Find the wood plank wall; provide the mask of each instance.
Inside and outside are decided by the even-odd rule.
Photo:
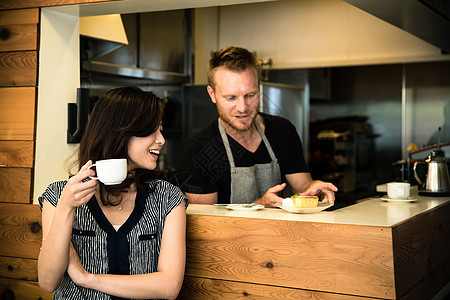
[[[0,166],[1,190],[8,190],[12,193],[24,189],[12,180],[4,180],[10,172],[9,168],[17,168],[16,173],[27,174],[22,176],[28,176],[33,166],[34,154],[35,111],[37,80],[37,62],[39,14],[39,9],[29,9],[20,11],[0,12],[0,136]],[[31,203],[31,188],[28,195],[22,199],[22,203]],[[6,198],[0,200],[8,202]]]

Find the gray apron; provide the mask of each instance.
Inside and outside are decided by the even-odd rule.
[[[258,164],[248,167],[236,167],[227,136],[226,132],[223,125],[220,117],[218,121],[220,134],[225,147],[229,163],[230,163],[231,180],[230,195],[230,203],[250,203],[258,199],[264,195],[269,188],[281,183],[281,174],[279,165],[276,157],[264,133],[257,122],[254,122],[259,133],[267,149],[272,161],[270,163]]]

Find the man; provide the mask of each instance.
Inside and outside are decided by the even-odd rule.
[[[259,99],[260,65],[255,56],[246,49],[235,47],[229,47],[213,53],[207,68],[208,84],[207,90],[212,102],[216,104],[220,118],[188,141],[183,157],[184,169],[190,174],[190,178],[183,183],[183,188],[191,203],[207,204],[224,203],[256,203],[269,207],[273,207],[284,199],[278,196],[286,186],[282,179],[288,182],[293,193],[321,196],[324,201],[334,204],[334,192],[338,191],[334,185],[320,181],[313,181],[311,177],[303,156],[302,144],[294,126],[288,121],[280,117],[259,113]]]

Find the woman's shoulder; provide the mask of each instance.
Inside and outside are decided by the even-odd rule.
[[[148,182],[148,183],[151,188],[152,188],[154,195],[158,198],[163,198],[170,202],[174,201],[179,204],[182,200],[185,200],[186,204],[186,208],[187,207],[188,201],[187,197],[185,195],[178,186],[175,185],[165,180],[159,179],[154,179]]]
[[[64,188],[68,181],[66,180],[61,180],[63,181],[58,181],[50,183],[47,187],[44,193],[60,193]]]
[[[175,185],[165,180],[159,179],[154,179],[150,181],[149,180],[148,184],[155,192],[160,193],[168,193],[166,192],[172,193],[176,192],[175,193],[179,192],[182,193],[178,186]]]
[[[39,204],[42,209],[43,203],[43,201],[46,200],[52,204],[55,207],[62,192],[62,191],[67,183],[67,179],[62,181],[57,181],[49,184],[46,189],[43,193],[38,199]]]
[[[64,188],[66,185],[68,181],[67,180],[63,180],[61,181],[57,181],[49,184],[46,190],[47,191],[53,191],[55,193],[61,193]]]

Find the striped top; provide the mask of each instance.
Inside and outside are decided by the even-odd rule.
[[[143,194],[138,191],[136,197],[134,210],[124,224],[116,231],[103,213],[97,201],[94,197],[86,204],[76,208],[71,239],[83,265],[88,272],[95,274],[143,274],[157,271],[161,240],[166,216],[184,200],[188,205],[188,200],[179,188],[165,181],[159,180],[151,180],[148,185],[154,185],[155,189],[151,194]],[[59,287],[55,292],[53,299],[121,299],[101,292],[76,285],[70,278],[66,272]],[[68,181],[59,181],[49,185],[45,191],[38,199],[41,210],[44,199],[56,207],[62,191]]]

